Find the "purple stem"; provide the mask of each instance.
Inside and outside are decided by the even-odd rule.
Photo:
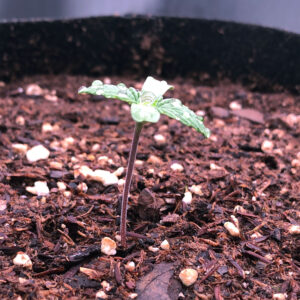
[[[132,141],[127,170],[126,178],[124,187],[122,200],[121,215],[120,233],[121,235],[121,245],[126,248],[126,225],[127,213],[128,199],[131,182],[133,171],[135,161],[136,157],[138,143],[143,124],[142,122],[137,122],[135,125],[133,140]]]

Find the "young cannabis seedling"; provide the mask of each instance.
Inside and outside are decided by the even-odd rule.
[[[85,93],[95,95],[101,95],[107,98],[112,98],[124,101],[131,105],[131,115],[135,122],[134,136],[133,137],[129,158],[127,171],[123,194],[122,201],[120,230],[122,247],[126,247],[126,225],[128,198],[136,155],[139,137],[143,126],[146,122],[157,123],[161,114],[166,115],[181,122],[182,123],[195,129],[206,137],[209,137],[210,131],[203,125],[203,118],[198,116],[191,110],[182,104],[180,100],[172,98],[167,99],[163,99],[164,93],[174,86],[168,85],[166,81],[158,81],[152,77],[148,77],[144,83],[141,91],[138,91],[132,87],[127,88],[123,83],[116,85],[104,84],[99,80],[94,81],[90,87],[83,87],[79,89],[79,93],[81,94]]]

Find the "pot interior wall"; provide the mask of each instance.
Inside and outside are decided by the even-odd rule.
[[[142,17],[105,17],[58,21],[46,21],[7,23],[0,24],[0,35],[2,39],[0,46],[1,67],[0,72],[0,80],[10,80],[16,77],[34,74],[63,73],[93,75],[127,75],[139,77],[144,77],[150,74],[163,77],[167,79],[181,76],[193,78],[203,83],[210,84],[218,80],[227,79],[240,82],[253,88],[272,91],[284,88],[296,93],[300,92],[300,36],[282,31],[255,26],[226,22],[191,19],[159,17],[152,18]]]

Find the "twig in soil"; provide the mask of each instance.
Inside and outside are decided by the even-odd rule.
[[[40,242],[42,242],[42,225],[40,217],[38,216],[36,219],[36,228],[38,240]]]
[[[146,221],[144,222],[143,222],[139,224],[137,224],[134,228],[134,232],[142,231],[151,223],[147,221]]]
[[[89,258],[100,254],[101,253],[100,246],[96,245],[93,245],[81,251],[79,251],[68,256],[68,261],[73,264],[77,264]]]
[[[257,226],[253,229],[247,232],[248,235],[249,233],[249,235],[257,231],[264,226],[265,226],[266,222],[264,220],[262,223]]]
[[[219,242],[215,242],[211,240],[203,238],[199,238],[199,240],[203,242],[208,244],[209,245],[213,246],[214,247],[218,247],[220,245]]]
[[[242,202],[246,201],[242,198],[227,198],[227,196],[225,200],[225,198],[221,200],[226,201],[238,202]]]
[[[77,233],[79,235],[85,238],[88,236],[82,232],[78,230]]]
[[[127,256],[123,259],[123,263],[127,263],[125,262],[129,261],[138,256],[140,256],[140,251],[136,252],[135,252]]]
[[[270,236],[271,235],[266,235],[268,236],[263,236],[256,238],[252,240],[250,241],[254,243],[259,243],[264,241],[268,239]]]
[[[215,226],[222,222],[223,220],[224,219],[220,219],[216,221],[205,226],[201,228],[200,226],[193,222],[191,221],[187,223],[194,225],[192,226],[195,226],[198,230],[197,235],[199,236],[204,234],[207,233],[210,228]]]
[[[117,217],[118,216],[113,215],[110,209],[105,209],[105,211],[111,218],[116,219]]]
[[[245,246],[250,249],[253,250],[260,252],[262,255],[264,251],[259,247],[255,245],[253,245],[253,244],[249,242],[242,243],[243,246]]]
[[[236,213],[242,216],[249,217],[257,218],[260,216],[252,215],[254,214],[239,211]]]
[[[198,298],[194,298],[197,299],[209,299],[207,296],[202,293],[200,293],[196,290],[194,289],[193,291]]]
[[[264,184],[262,188],[261,188],[257,191],[258,195],[260,195],[271,185],[272,181],[273,180],[269,180],[268,182]]]
[[[243,253],[245,253],[249,255],[257,258],[263,262],[267,264],[273,263],[271,261],[260,255],[252,251],[244,250]]]
[[[63,285],[66,289],[70,290],[73,294],[75,297],[74,290],[69,284],[68,284],[64,282]]]
[[[126,235],[130,237],[141,239],[144,239],[150,242],[152,242],[154,241],[150,238],[144,235],[133,232],[126,232]]]
[[[201,284],[203,282],[216,271],[219,266],[219,264],[217,263],[211,267],[210,271],[207,272],[204,276],[199,282],[198,284]]]
[[[281,215],[282,215],[292,224],[297,224],[297,221],[292,218],[286,214],[289,212],[286,211],[284,212],[282,212]]]
[[[261,287],[267,290],[271,290],[270,289],[269,285],[265,284],[262,282],[256,279],[252,278],[251,279],[252,281]]]
[[[93,204],[88,211],[82,214],[77,216],[77,218],[80,218],[88,215],[88,213],[89,215],[92,210],[93,210],[94,206]]]
[[[234,258],[229,257],[228,260],[237,270],[240,276],[244,279],[245,279],[245,273],[244,271],[240,266],[235,260],[232,259]]]
[[[233,200],[232,197],[240,194],[240,191],[236,190],[237,191],[234,191],[229,194],[222,199],[224,201],[229,200]],[[234,200],[236,200],[235,198]]]
[[[63,231],[59,229],[57,229],[58,232],[62,234],[65,239],[65,240],[69,245],[74,246],[75,246],[75,242],[72,240],[70,236]]]
[[[218,300],[222,300],[224,299],[221,294],[221,292],[220,285],[216,285],[218,286],[215,286],[214,291],[215,299]]]
[[[102,222],[112,222],[115,220],[113,218],[103,217],[97,216],[96,219],[97,221]]]
[[[117,262],[114,267],[114,271],[115,277],[117,284],[121,285],[123,281],[123,280],[120,268],[120,262]]]
[[[80,264],[76,265],[70,268],[63,276],[63,278],[73,278],[77,272],[78,272],[80,268]]]
[[[188,223],[191,224],[196,227],[199,231],[202,231],[204,229],[202,228],[197,224],[191,221]]]
[[[95,201],[100,201],[105,203],[110,204],[113,202],[113,199],[107,199],[106,195],[101,194],[100,196],[99,194],[93,195],[85,194],[85,196],[84,197],[90,200]]]
[[[64,222],[76,224],[81,227],[84,228],[86,228],[86,225],[82,222],[77,220],[77,218],[71,215],[72,216],[68,216],[66,217]]]
[[[48,270],[41,272],[33,274],[31,275],[34,277],[42,277],[48,275],[62,273],[65,271],[65,267],[59,267],[55,268],[49,269]]]
[[[180,205],[183,203],[180,201],[178,201],[173,211],[173,214],[175,214],[178,210],[180,207]]]
[[[15,227],[14,230],[18,232],[29,231],[30,231],[30,228],[28,227]]]
[[[213,190],[211,196],[209,200],[209,202],[213,202],[211,201],[214,200],[216,196],[220,190],[220,189],[216,190]]]
[[[140,268],[146,256],[146,255],[145,251],[141,250],[140,253],[140,258],[138,263],[136,267],[137,270]]]

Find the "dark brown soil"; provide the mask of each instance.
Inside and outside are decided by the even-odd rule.
[[[81,165],[112,171],[126,166],[134,125],[127,105],[119,101],[77,95],[77,89],[82,85],[88,85],[95,78],[60,76],[39,76],[8,84],[1,83],[0,96],[1,171],[0,176],[0,291],[1,299],[93,299],[106,280],[111,287],[106,292],[108,299],[129,299],[136,293],[143,299],[271,299],[276,294],[285,294],[282,299],[299,299],[300,257],[299,235],[290,232],[291,225],[299,225],[300,173],[300,98],[287,94],[262,94],[250,92],[239,86],[224,84],[214,87],[205,87],[179,79],[173,82],[175,89],[168,96],[176,97],[196,111],[205,112],[205,124],[213,131],[210,139],[204,139],[196,131],[163,116],[157,124],[146,125],[141,137],[131,192],[128,220],[128,247],[126,251],[118,245],[116,256],[107,256],[101,253],[101,239],[106,236],[115,240],[119,225],[118,208],[122,187],[116,185],[104,187],[101,183],[74,176],[74,169]],[[24,154],[16,152],[12,145],[17,143],[26,144],[30,148],[40,143],[51,151],[48,159],[30,163]],[[182,286],[178,275],[185,268],[195,268],[199,274],[197,282],[189,287]],[[25,189],[39,180],[46,181],[51,195],[43,197],[29,194]],[[25,252],[32,260],[32,269],[14,265],[13,260],[19,251]],[[224,227],[224,222],[232,221],[231,214],[239,220],[240,237],[232,237]],[[202,190],[197,194],[193,193],[193,200],[190,208],[182,202],[185,190],[197,184]],[[113,83],[123,82],[140,88],[142,84],[126,78],[110,78]],[[33,83],[44,89],[34,97],[25,90]],[[41,132],[44,122],[59,126],[53,132]],[[153,137],[159,132],[168,142],[159,146]],[[65,182],[69,196],[57,188],[57,181]],[[133,272],[126,271],[125,264],[133,260],[137,266]],[[174,171],[169,167],[175,162],[182,164],[184,171]],[[231,111],[229,107],[233,100],[243,107],[238,111]],[[161,250],[160,243],[166,239],[170,244],[170,250]],[[84,181],[88,187],[87,193],[78,190],[77,185]],[[62,169],[53,169],[53,161],[62,163]],[[266,151],[264,141],[270,141],[274,147]],[[67,145],[62,141],[70,136],[75,139]],[[110,160],[106,162],[97,160],[101,156],[107,156]],[[152,273],[151,285],[143,282]],[[162,273],[168,282],[163,284]]]

